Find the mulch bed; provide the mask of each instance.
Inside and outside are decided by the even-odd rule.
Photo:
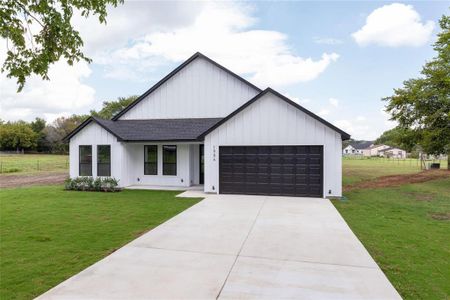
[[[450,177],[450,170],[427,170],[414,174],[392,175],[380,177],[373,180],[361,182],[345,186],[343,189],[345,192],[354,190],[359,189],[363,189],[393,187],[400,186],[405,184],[426,182],[428,181]]]

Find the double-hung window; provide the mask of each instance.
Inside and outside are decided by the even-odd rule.
[[[111,149],[110,145],[97,145],[97,176],[111,176]]]
[[[158,161],[157,157],[158,157],[157,145],[147,145],[145,146],[144,147],[144,175],[157,175],[157,167]]]
[[[92,146],[90,145],[80,145],[79,148],[79,176],[92,176]]]
[[[175,145],[163,145],[163,175],[171,175],[176,176],[177,174],[177,146]]]

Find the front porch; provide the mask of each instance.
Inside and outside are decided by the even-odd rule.
[[[131,189],[174,190],[203,190],[204,174],[204,154],[203,143],[199,142],[127,142],[122,143],[123,148],[124,168],[123,187]]]

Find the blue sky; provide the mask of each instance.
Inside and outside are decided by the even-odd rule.
[[[13,93],[13,82],[1,77],[0,111],[3,119],[32,119],[36,116],[43,116],[50,121],[57,116],[88,112],[92,108],[99,109],[102,101],[124,96],[141,94],[196,51],[200,51],[263,88],[270,86],[287,95],[307,108],[352,134],[356,139],[372,139],[394,125],[382,111],[384,103],[380,99],[388,95],[406,79],[418,76],[422,65],[434,55],[431,45],[439,29],[438,22],[441,15],[448,12],[448,2],[355,2],[280,2],[206,3],[172,2],[168,3],[135,1],[111,10],[108,26],[97,25],[94,19],[86,20],[76,17],[74,23],[85,38],[85,50],[95,61],[89,65],[81,63],[73,68],[60,64],[53,69],[50,84],[33,77],[21,95]]]

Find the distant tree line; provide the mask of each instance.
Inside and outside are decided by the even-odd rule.
[[[102,108],[98,111],[93,110],[88,114],[78,115],[74,114],[68,117],[59,117],[51,123],[47,123],[44,119],[37,117],[34,121],[30,122],[22,121],[5,121],[0,119],[0,151],[15,151],[19,152],[26,151],[31,151],[49,153],[68,153],[68,144],[61,140],[84,121],[91,116],[96,116],[105,119],[110,119],[136,99],[138,96],[131,96],[129,97],[121,97],[116,100],[103,102]]]

